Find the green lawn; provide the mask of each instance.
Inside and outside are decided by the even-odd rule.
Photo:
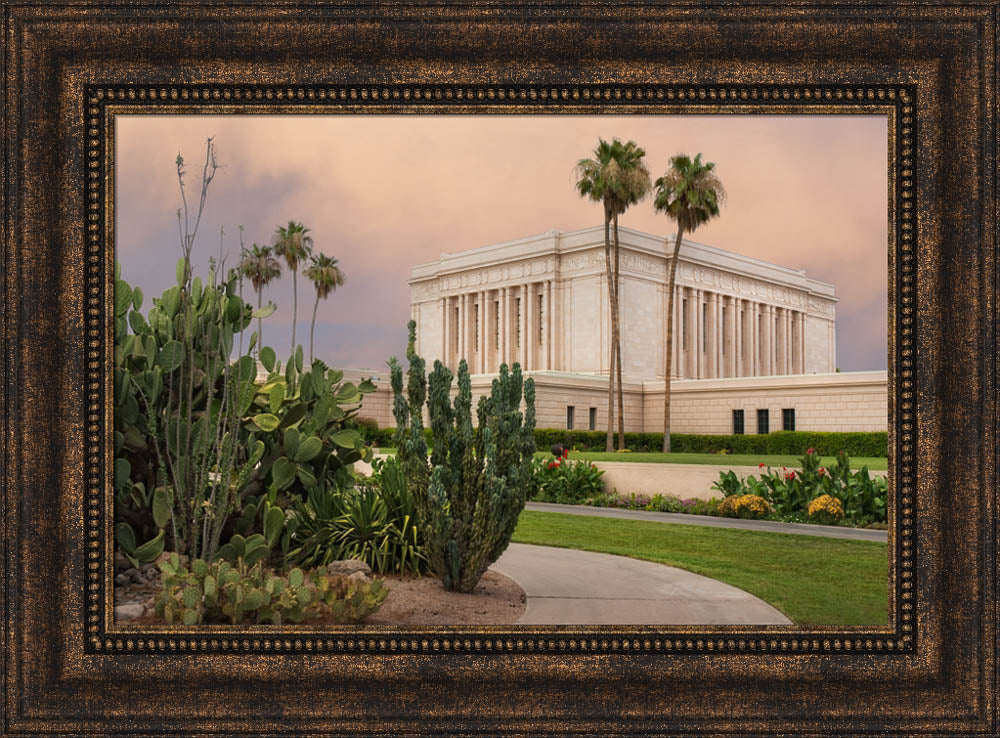
[[[671,565],[734,585],[771,604],[799,625],[883,625],[887,623],[888,585],[887,544],[880,543],[642,521],[523,511],[513,537],[514,542],[563,547],[628,556]]]
[[[800,455],[773,455],[689,453],[633,452],[628,453],[588,452],[570,452],[570,459],[582,459],[592,461],[613,461],[651,463],[705,464],[711,465],[757,467],[761,462],[774,467],[800,468]],[[870,471],[887,471],[887,457],[850,457],[851,469],[859,469],[866,465]],[[835,457],[821,457],[820,465],[829,467],[835,464]],[[551,457],[551,452],[539,451],[536,456]]]

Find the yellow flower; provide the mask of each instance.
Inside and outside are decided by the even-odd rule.
[[[823,518],[838,520],[842,519],[844,514],[842,504],[840,500],[827,494],[823,494],[811,501],[807,510],[810,517]]]
[[[758,518],[767,515],[770,511],[770,505],[761,496],[750,494],[743,495],[732,495],[724,499],[717,508],[719,514],[728,517],[741,517]]]

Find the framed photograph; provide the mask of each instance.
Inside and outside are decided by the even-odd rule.
[[[4,455],[3,498],[4,734],[865,734],[998,735],[997,323],[997,4],[685,5],[462,4],[32,5],[4,1]]]

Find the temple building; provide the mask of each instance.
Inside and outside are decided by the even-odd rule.
[[[836,293],[833,285],[808,277],[803,270],[769,263],[684,239],[676,272],[673,316],[671,412],[673,431],[693,433],[747,433],[780,430],[885,430],[887,425],[887,372],[837,372],[835,361]],[[611,329],[603,225],[571,232],[553,231],[508,242],[441,255],[438,260],[411,267],[411,314],[417,325],[417,350],[431,366],[438,358],[455,371],[463,358],[470,366],[474,394],[487,391],[500,364],[518,362],[536,382],[538,427],[606,429]],[[626,431],[662,431],[667,313],[667,277],[674,239],[620,227],[620,318]],[[387,397],[384,409],[374,413],[380,425],[393,425]],[[381,407],[380,400],[372,396],[371,408]]]
[[[494,373],[501,363],[519,362],[527,371],[553,371],[595,375],[608,375],[610,331],[603,226],[567,233],[550,233],[442,256],[437,261],[412,267],[410,282],[413,316],[417,322],[418,352],[430,361],[440,359],[453,369],[463,357],[473,373]],[[689,241],[682,242],[675,282],[672,375],[679,379],[727,378],[834,372],[836,299],[833,285],[808,278],[803,270],[791,269]],[[620,313],[624,378],[647,380],[664,377],[669,243],[663,238],[620,227]]]

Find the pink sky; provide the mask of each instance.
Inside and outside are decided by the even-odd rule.
[[[602,209],[574,192],[574,164],[591,153],[599,137],[633,140],[643,147],[653,179],[661,175],[675,152],[696,153],[713,162],[730,196],[719,218],[690,235],[692,240],[795,268],[835,285],[838,294],[837,365],[843,371],[887,368],[887,122],[883,116],[365,116],[140,116],[118,118],[116,244],[125,279],[144,288],[146,303],[170,286],[179,252],[176,213],[180,203],[174,161],[179,151],[186,158],[189,199],[198,184],[207,136],[214,136],[220,169],[212,184],[195,248],[198,265],[219,253],[221,225],[230,267],[239,256],[238,225],[244,225],[246,244],[269,242],[275,226],[296,219],[311,229],[316,248],[338,259],[347,283],[319,305],[316,329],[316,355],[334,366],[382,370],[389,355],[403,356],[409,307],[408,267],[453,252],[557,229],[567,231],[602,224]],[[291,337],[292,279],[287,273],[263,294],[280,307],[264,326],[265,342],[287,355]],[[621,225],[662,236],[674,233],[673,222],[655,212],[648,198],[620,217]],[[300,275],[297,341],[306,346],[315,295],[311,284]]]

